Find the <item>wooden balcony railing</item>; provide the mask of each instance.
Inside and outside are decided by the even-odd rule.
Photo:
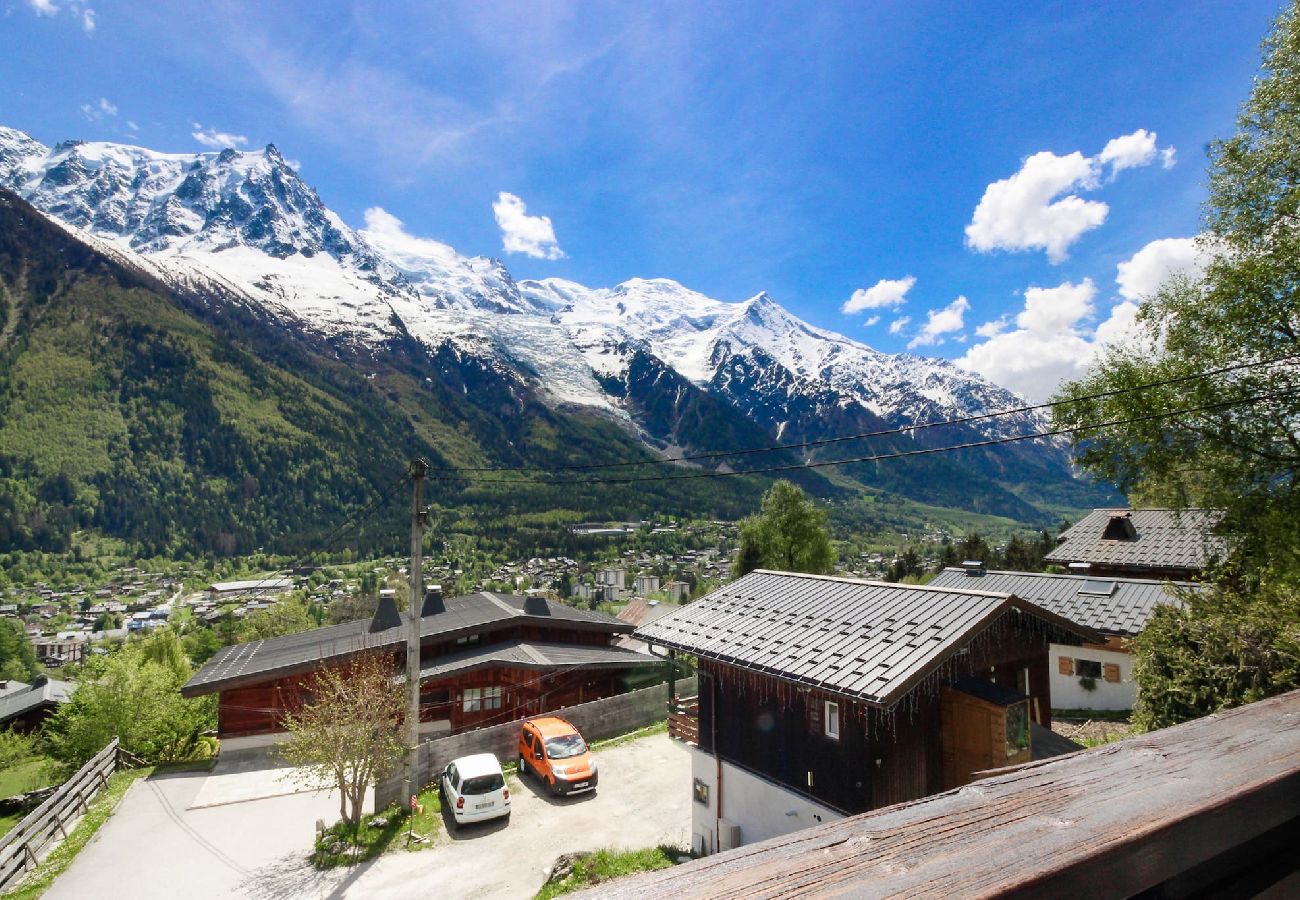
[[[668,732],[670,737],[696,747],[699,740],[699,707],[698,696],[678,698],[675,704],[671,704],[668,709]]]

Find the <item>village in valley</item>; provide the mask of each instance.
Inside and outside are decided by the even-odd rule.
[[[902,897],[1300,898],[1300,0],[997,9],[996,5],[440,4],[187,4],[182,25],[140,3],[16,0],[5,7],[0,102],[0,900],[427,899]]]

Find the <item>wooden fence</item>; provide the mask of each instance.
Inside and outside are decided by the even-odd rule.
[[[87,812],[90,801],[106,783],[109,776],[118,768],[119,741],[115,738],[0,840],[0,890],[10,889],[28,871],[36,866],[42,853],[57,837],[61,840],[67,837],[66,822]]]

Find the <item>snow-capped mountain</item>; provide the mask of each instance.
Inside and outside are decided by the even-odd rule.
[[[738,303],[709,298],[668,279],[634,279],[612,288],[592,288],[559,279],[517,282],[499,260],[464,256],[442,242],[410,237],[391,215],[372,209],[363,228],[355,231],[333,213],[272,144],[261,151],[170,154],[111,143],[70,141],[48,148],[20,131],[0,127],[0,186],[8,187],[67,229],[181,290],[206,290],[269,314],[286,325],[379,357],[396,344],[413,339],[430,353],[451,351],[525,385],[554,406],[593,410],[618,419],[658,448],[710,450],[719,433],[695,436],[681,425],[681,409],[732,410],[773,440],[822,438],[839,429],[910,425],[1021,406],[1019,397],[946,361],[879,351],[796,318],[765,293]],[[977,422],[967,434],[996,436],[1035,430],[1044,423],[1035,413]],[[1059,445],[1042,442],[1035,452],[1051,457],[1053,471],[1068,472],[1068,460]],[[655,393],[670,383],[675,396],[669,410]]]

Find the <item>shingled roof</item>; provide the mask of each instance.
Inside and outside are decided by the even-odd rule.
[[[1213,557],[1223,557],[1227,548],[1224,538],[1214,532],[1222,518],[1222,511],[1210,509],[1149,509],[1096,509],[1058,537],[1058,546],[1045,557],[1046,561],[1059,564],[1086,563],[1116,568],[1163,570],[1180,572],[1201,570]]]
[[[638,630],[634,636],[645,641],[845,695],[874,706],[891,706],[927,675],[1005,613],[1036,617],[1061,642],[1102,642],[1101,634],[1008,593],[883,583],[844,578],[758,570]]]
[[[982,570],[951,567],[942,571],[929,582],[931,587],[968,588],[1011,593],[1032,602],[1069,620],[1107,634],[1132,636],[1141,632],[1159,604],[1180,605],[1174,590],[1199,590],[1201,586],[1187,582],[1173,582],[1156,580]]]
[[[400,615],[401,625],[370,632],[371,618],[227,647],[219,651],[180,691],[188,697],[214,693],[227,688],[311,669],[326,661],[342,660],[368,650],[405,645],[407,614]],[[443,600],[443,611],[421,618],[422,642],[458,637],[500,627],[520,620],[535,624],[561,624],[565,627],[621,634],[632,632],[632,626],[599,612],[574,608],[560,603],[512,595],[483,592]]]

